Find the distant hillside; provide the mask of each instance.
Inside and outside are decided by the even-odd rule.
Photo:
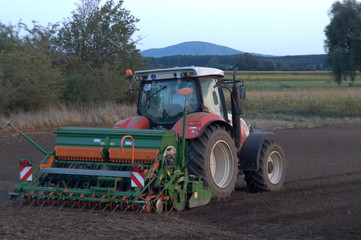
[[[163,48],[155,48],[142,51],[141,53],[143,57],[155,57],[155,58],[168,56],[183,55],[191,55],[196,56],[213,55],[217,56],[224,55],[233,55],[240,54],[244,53],[244,52],[227,47],[214,44],[206,42],[196,41],[191,41],[189,42],[185,42]]]
[[[238,64],[239,68],[243,70],[272,71],[270,70],[286,71],[295,70],[299,71],[306,70],[328,70],[328,66],[325,61],[326,57],[326,54],[316,55],[274,56],[252,53],[248,53],[253,56],[245,62],[239,64],[239,59],[246,52],[244,52],[227,47],[206,42],[196,41],[189,41],[163,48],[143,50],[141,53],[143,57],[152,57],[149,63],[149,68],[163,68],[179,66],[192,66],[214,67],[226,70],[231,70]],[[248,60],[254,63],[251,67],[246,65]]]

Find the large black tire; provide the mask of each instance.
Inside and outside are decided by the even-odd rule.
[[[285,179],[286,171],[286,162],[284,153],[282,149],[278,144],[278,143],[271,139],[265,139],[260,153],[259,166],[259,171],[245,171],[245,180],[247,183],[248,190],[251,192],[277,191],[282,187]]]
[[[217,126],[209,126],[201,136],[196,139],[188,141],[188,152],[186,161],[188,166],[189,173],[200,177],[204,182],[205,188],[211,190],[214,198],[219,199],[223,199],[229,197],[232,192],[234,191],[238,173],[238,160],[234,141],[230,135],[223,127]]]

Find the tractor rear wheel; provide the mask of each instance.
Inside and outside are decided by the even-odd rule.
[[[254,192],[273,191],[279,190],[282,186],[285,179],[286,167],[286,162],[284,153],[282,149],[274,140],[270,139],[266,139],[263,144],[260,154],[259,163],[259,171],[245,171],[245,181],[247,182],[247,186],[250,192]]]
[[[234,141],[228,132],[223,127],[217,126],[209,126],[199,138],[192,140],[188,142],[188,149],[187,160],[188,168],[190,173],[199,177],[204,181],[204,185],[207,189],[211,190],[214,198],[221,199],[228,197],[234,190],[238,172],[238,160]]]

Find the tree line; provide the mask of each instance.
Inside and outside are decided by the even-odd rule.
[[[7,25],[0,23],[0,110],[4,114],[19,110],[31,110],[44,108],[50,104],[95,104],[109,101],[122,102],[134,102],[137,95],[129,92],[123,81],[126,68],[143,68],[147,66],[147,60],[142,58],[135,44],[138,39],[133,39],[133,34],[138,30],[135,25],[139,21],[121,6],[123,1],[116,2],[109,0],[100,7],[100,0],[80,0],[76,10],[72,12],[72,16],[66,19],[62,23],[50,24],[45,27],[33,22],[32,28],[20,22],[16,25]]]
[[[205,55],[201,56],[186,56],[182,55],[153,58],[149,58],[149,64],[151,68],[163,68],[179,66],[188,66],[192,65],[219,68],[223,70],[232,70],[237,66],[239,70],[250,71],[304,71],[325,70],[329,70],[329,66],[326,62],[326,55],[309,55],[291,56],[273,57],[257,56],[246,53],[243,54],[218,56]]]

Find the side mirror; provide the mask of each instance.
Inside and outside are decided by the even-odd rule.
[[[214,104],[217,105],[219,104],[217,95],[215,91],[212,92],[213,100]]]
[[[242,80],[242,85],[240,87],[240,98],[241,100],[245,100],[246,98],[246,86],[245,88],[244,84]]]

